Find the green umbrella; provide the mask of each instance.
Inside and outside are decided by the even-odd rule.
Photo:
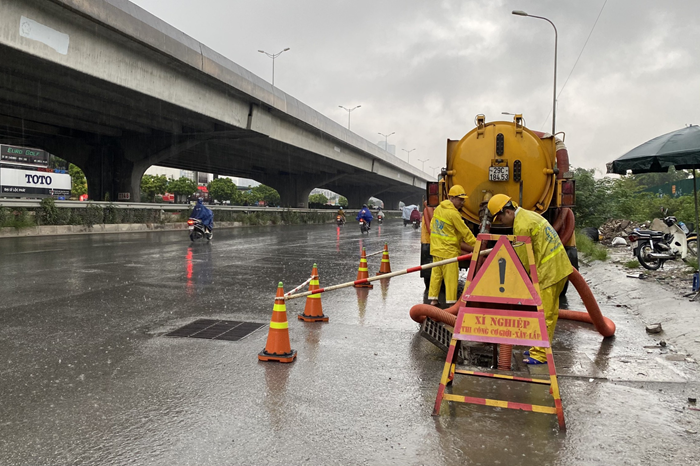
[[[624,175],[630,171],[634,174],[654,172],[667,172],[672,165],[676,170],[692,169],[693,173],[694,198],[695,202],[695,228],[698,229],[698,208],[696,178],[695,169],[700,167],[700,127],[696,125],[689,126],[654,138],[633,149],[607,165],[607,172]]]

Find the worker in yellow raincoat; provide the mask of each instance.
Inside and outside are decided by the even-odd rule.
[[[504,227],[513,227],[513,234],[517,236],[527,236],[531,238],[533,252],[549,339],[551,343],[559,313],[559,297],[573,269],[564,247],[557,233],[547,220],[537,213],[521,208],[506,195],[502,194],[496,194],[488,201],[488,208],[493,217],[494,222],[499,221]],[[533,347],[524,353],[527,358],[523,361],[529,364],[546,364],[546,356],[544,348],[538,347]],[[526,250],[524,246],[514,248],[526,270],[530,270]]]
[[[472,252],[476,239],[464,222],[459,212],[467,198],[464,188],[460,185],[454,185],[449,191],[447,200],[442,201],[434,211],[431,223],[430,244],[430,253],[434,262],[457,257],[464,251]],[[454,304],[457,299],[459,265],[456,261],[452,263],[432,268],[428,297],[432,305],[437,305],[441,286],[443,279],[445,284],[445,296],[446,304]]]

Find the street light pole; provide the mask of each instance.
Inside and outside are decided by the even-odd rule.
[[[415,150],[415,148],[410,150],[403,149],[401,149],[407,153],[407,163],[411,164],[410,163],[410,153]]]
[[[290,50],[290,48],[285,48],[285,49],[275,54],[271,54],[262,50],[257,51],[266,55],[272,59],[272,85],[274,88],[274,83],[275,67],[274,62],[275,64],[275,58],[276,58],[286,51]]]
[[[341,105],[338,106],[348,112],[348,129],[350,129],[350,113],[354,110],[361,107],[361,105],[358,105],[354,107],[351,109],[349,109]]]
[[[439,167],[434,167],[432,166],[430,167],[433,171],[433,176],[435,176],[435,170],[442,168],[438,166]]]
[[[528,16],[530,17],[544,20],[550,23],[554,29],[555,35],[554,60],[554,80],[553,99],[552,122],[552,134],[555,134],[556,106],[556,90],[557,68],[557,52],[558,34],[557,29],[553,22],[548,19],[544,17],[539,16],[531,15],[521,10],[513,10],[512,14],[520,16]]]
[[[380,135],[384,136],[385,138],[385,151],[389,152],[388,151],[388,137],[396,133],[394,132],[393,132],[389,134],[377,133]]]
[[[424,166],[425,162],[429,159],[418,159],[418,161],[422,162],[422,171],[425,171],[425,164]]]

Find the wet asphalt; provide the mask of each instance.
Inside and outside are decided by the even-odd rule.
[[[617,336],[604,340],[590,325],[559,321],[554,348],[568,430],[561,432],[553,415],[443,402],[441,417],[430,416],[446,355],[419,335],[418,326],[408,316],[409,307],[424,300],[423,280],[415,274],[397,277],[370,290],[345,289],[322,294],[323,312],[331,318],[327,324],[298,322],[305,299],[287,302],[290,342],[299,355],[293,364],[258,362],[257,355],[265,346],[277,282],[284,281],[286,291],[308,279],[313,263],[318,263],[321,287],[356,279],[361,246],[375,253],[387,242],[394,272],[419,264],[420,232],[391,219],[380,228],[374,224],[369,236],[362,236],[352,222],[338,230],[335,225],[253,227],[215,231],[213,242],[191,244],[185,232],[166,232],[1,239],[0,248],[2,270],[0,310],[0,465],[121,465],[410,464],[445,465],[698,464],[700,412],[687,400],[699,394],[697,365],[674,356],[673,346],[658,347],[659,338],[644,333],[644,325],[626,306],[604,297],[609,283],[597,283],[594,288],[604,314],[617,323]],[[457,376],[453,391],[473,396],[551,405],[547,386]],[[201,318],[258,322],[266,325],[238,342],[168,337],[164,334]],[[378,271],[381,254],[369,257],[370,276]],[[570,292],[569,307],[582,310],[582,303]]]

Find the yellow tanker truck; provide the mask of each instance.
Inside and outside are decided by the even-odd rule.
[[[447,140],[446,166],[441,172],[439,181],[428,183],[422,222],[421,249],[421,264],[430,263],[430,223],[434,208],[447,197],[447,192],[456,183],[464,187],[468,198],[460,212],[465,222],[475,235],[485,231],[500,234],[513,233],[497,224],[491,225],[491,219],[486,208],[486,202],[495,194],[507,194],[522,207],[542,214],[554,227],[565,246],[572,264],[578,268],[578,259],[574,236],[575,219],[571,208],[575,203],[575,184],[570,170],[567,150],[562,140],[550,134],[533,131],[525,127],[522,115],[517,114],[511,122],[504,121],[486,122],[485,115],[476,115],[476,127],[459,140]],[[430,279],[429,270],[421,272],[427,287]]]

